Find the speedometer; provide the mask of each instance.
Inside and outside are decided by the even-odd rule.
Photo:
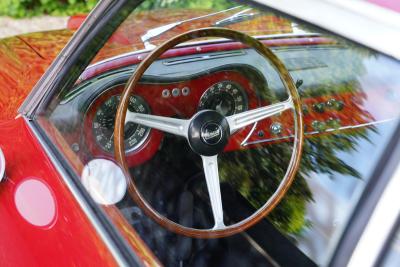
[[[200,100],[199,106],[199,110],[203,110],[208,109],[214,110],[218,112],[224,116],[229,116],[238,113],[242,112],[248,109],[248,104],[246,92],[244,90],[240,85],[232,81],[222,81],[214,84],[205,91]]]
[[[105,151],[111,153],[114,151],[114,127],[117,109],[120,99],[120,95],[114,95],[108,99],[96,110],[92,124],[92,129],[94,137],[98,145]],[[150,128],[130,122],[127,122],[125,126],[125,146],[126,152],[130,152],[136,149],[143,144],[149,134]],[[131,96],[128,108],[131,112],[150,114],[150,109],[145,101],[140,96]]]

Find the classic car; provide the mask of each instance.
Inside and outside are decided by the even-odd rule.
[[[399,244],[400,132],[400,6],[397,1],[384,0],[352,1],[289,0],[229,1],[186,0],[180,1],[101,0],[89,15],[72,17],[66,30],[28,34],[0,40],[0,266],[348,266],[398,266],[400,262]]]

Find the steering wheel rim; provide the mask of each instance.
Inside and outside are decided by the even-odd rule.
[[[117,111],[114,132],[115,156],[128,180],[128,192],[139,207],[151,218],[165,228],[178,234],[198,238],[216,238],[229,236],[244,231],[259,221],[271,212],[287,192],[295,177],[300,162],[304,137],[301,103],[297,89],[287,69],[278,57],[267,47],[259,41],[241,32],[223,28],[204,28],[187,32],[170,39],[151,52],[139,65],[130,78],[121,96],[121,100]],[[284,177],[276,190],[264,205],[250,216],[239,222],[228,226],[224,226],[222,206],[219,182],[217,155],[201,155],[215,223],[214,229],[199,229],[187,227],[170,220],[153,209],[140,193],[130,172],[125,158],[124,127],[127,119],[147,126],[178,135],[186,137],[189,143],[189,131],[198,117],[205,117],[198,112],[189,120],[182,120],[152,115],[141,114],[129,112],[127,117],[130,95],[149,66],[166,51],[183,42],[202,37],[219,37],[239,41],[253,49],[269,61],[278,73],[289,95],[288,100],[278,103],[236,114],[225,118],[224,123],[228,123],[228,128],[221,128],[221,135],[226,134],[226,130],[230,131],[229,136],[239,129],[258,121],[279,113],[289,108],[293,110],[295,131],[292,155]],[[209,179],[207,175],[211,175],[213,179]],[[219,192],[219,200],[215,198]],[[215,172],[218,179],[215,181]],[[194,145],[190,142],[192,150]],[[161,126],[161,122],[166,124]]]

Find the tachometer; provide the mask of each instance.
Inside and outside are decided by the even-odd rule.
[[[248,109],[248,104],[246,92],[244,90],[240,85],[232,81],[222,81],[213,85],[206,90],[202,96],[200,100],[199,106],[199,110],[209,109],[214,110],[225,116],[229,116],[238,113],[242,112]]]
[[[120,95],[114,95],[107,100],[96,110],[92,125],[93,135],[98,145],[105,151],[111,153],[114,151],[114,126],[117,108],[120,100]],[[130,122],[125,125],[125,144],[126,152],[130,152],[136,149],[143,144],[149,134],[150,128]],[[133,112],[150,114],[150,109],[145,101],[140,96],[131,96],[128,109]]]

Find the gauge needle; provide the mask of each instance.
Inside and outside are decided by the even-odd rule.
[[[221,114],[223,114],[222,105],[223,101],[221,99],[220,103],[216,106],[216,111],[217,111]]]

